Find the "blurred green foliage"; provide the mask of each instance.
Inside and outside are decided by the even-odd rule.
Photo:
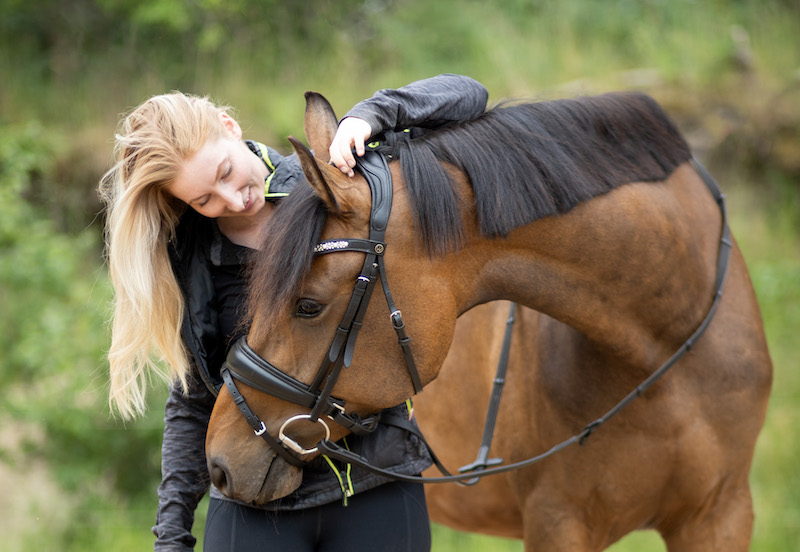
[[[70,504],[79,519],[90,520],[103,511],[96,507],[115,495],[137,498],[148,492],[141,481],[152,481],[159,468],[157,447],[161,430],[156,420],[138,423],[139,431],[126,432],[111,420],[104,399],[107,379],[102,355],[107,343],[105,320],[110,291],[98,254],[100,247],[98,234],[91,228],[74,234],[60,232],[33,199],[42,179],[53,179],[54,160],[66,143],[34,122],[22,126],[0,126],[0,305],[0,348],[3,360],[0,364],[3,393],[0,397],[0,425],[5,429],[20,427],[20,436],[0,442],[0,456],[10,468],[25,474],[26,464],[39,461],[46,463],[54,480],[66,494],[82,498]],[[65,543],[78,536],[69,534],[84,525],[63,527]],[[15,489],[24,490],[22,482]]]
[[[284,149],[287,134],[302,136],[303,91],[313,88],[324,93],[341,112],[379,87],[391,87],[440,72],[466,73],[486,83],[494,101],[507,97],[532,96],[554,97],[622,88],[646,89],[664,104],[702,157],[706,158],[729,196],[733,228],[748,262],[761,304],[776,371],[775,390],[752,472],[757,515],[753,550],[790,550],[800,539],[800,488],[795,467],[800,445],[792,435],[800,418],[796,334],[800,321],[800,50],[800,4],[792,0],[497,0],[306,0],[6,0],[0,4],[0,357],[0,485],[12,490],[0,504],[1,550],[137,550],[151,547],[164,391],[153,393],[148,417],[126,426],[112,420],[106,405],[107,367],[104,360],[111,289],[102,262],[101,212],[93,189],[109,161],[117,116],[148,96],[173,89],[203,94],[235,107],[246,134]],[[435,527],[434,551],[523,550],[519,542],[466,535]],[[614,551],[665,549],[656,535],[642,532],[613,547]]]

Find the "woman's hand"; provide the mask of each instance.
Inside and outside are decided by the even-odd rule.
[[[365,120],[355,117],[346,117],[341,122],[334,137],[329,150],[330,157],[333,164],[350,177],[354,175],[355,160],[352,151],[355,147],[356,154],[360,157],[364,155],[365,151],[365,140],[369,138],[372,134],[372,130],[369,124]]]

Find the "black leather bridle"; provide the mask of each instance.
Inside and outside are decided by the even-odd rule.
[[[384,262],[385,234],[391,210],[393,192],[391,175],[384,155],[368,150],[358,161],[357,166],[369,185],[372,201],[368,239],[338,239],[319,242],[314,248],[314,255],[348,251],[365,253],[365,259],[348,304],[328,352],[323,361],[313,382],[309,386],[286,374],[255,353],[242,338],[232,347],[221,370],[222,377],[236,404],[256,434],[264,439],[282,457],[294,465],[303,465],[300,461],[286,451],[285,446],[301,455],[316,452],[317,448],[305,449],[285,434],[286,428],[296,421],[304,420],[324,426],[327,438],[331,434],[324,418],[329,418],[354,433],[362,435],[374,431],[380,419],[380,414],[361,419],[357,414],[345,412],[345,402],[332,396],[333,389],[343,368],[349,367],[352,361],[356,340],[374,288],[379,278],[390,312],[390,318],[401,348],[415,393],[421,392],[423,386],[412,354],[401,311],[396,308],[388,284]],[[288,419],[281,426],[277,440],[270,436],[265,425],[250,408],[236,386],[235,380],[274,397],[311,409],[310,414],[301,414]]]
[[[349,304],[329,351],[313,383],[306,385],[280,371],[251,350],[243,338],[233,346],[221,371],[223,378],[237,405],[257,435],[261,436],[280,455],[292,464],[302,467],[303,463],[287,452],[285,446],[302,455],[318,451],[332,458],[355,466],[390,479],[426,483],[466,482],[471,484],[481,477],[515,470],[537,463],[574,444],[582,445],[594,432],[647,390],[674,366],[680,358],[696,344],[709,326],[721,300],[732,247],[724,196],[713,178],[701,164],[693,159],[693,165],[712,195],[722,214],[722,226],[713,299],[706,316],[694,332],[666,362],[601,417],[590,423],[580,432],[536,456],[514,463],[492,467],[503,460],[487,458],[499,400],[492,399],[485,427],[483,444],[476,461],[460,470],[467,473],[452,475],[441,465],[416,426],[405,427],[421,438],[444,477],[424,477],[398,474],[375,466],[366,459],[325,438],[312,449],[304,449],[284,434],[285,427],[298,419],[322,423],[329,438],[328,426],[321,417],[327,416],[357,434],[369,433],[376,428],[380,414],[361,421],[357,415],[345,413],[344,402],[330,396],[342,367],[350,365],[356,338],[376,280],[380,277],[391,315],[391,319],[403,351],[415,392],[421,391],[422,384],[411,354],[409,342],[400,311],[395,308],[388,285],[383,260],[385,231],[391,209],[392,189],[391,178],[386,161],[380,154],[369,150],[356,164],[369,184],[372,195],[372,204],[369,239],[350,239],[322,241],[314,248],[315,255],[341,251],[357,251],[367,254]],[[271,437],[263,424],[248,406],[236,387],[234,378],[260,391],[311,409],[311,414],[291,417],[282,424],[278,440]],[[507,360],[507,344],[504,355]]]

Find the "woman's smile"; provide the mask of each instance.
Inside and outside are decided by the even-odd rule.
[[[250,216],[261,210],[264,203],[263,195],[258,193],[259,183],[264,181],[267,171],[263,161],[252,153],[241,140],[230,137],[224,138],[207,143],[184,162],[182,168],[167,189],[170,194],[181,200],[201,214],[210,218],[245,216]]]
[[[243,203],[244,211],[246,212],[252,205],[252,189],[248,186],[246,195],[243,195]]]

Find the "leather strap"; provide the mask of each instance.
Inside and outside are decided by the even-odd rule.
[[[496,466],[502,464],[503,458],[488,458],[499,409],[509,359],[512,331],[515,320],[516,303],[511,303],[509,310],[503,342],[491,394],[484,425],[484,429],[476,460],[458,469],[462,473],[479,471],[491,466]],[[462,483],[466,485],[472,485],[478,482],[480,478],[476,478]]]
[[[238,389],[228,368],[224,366],[221,371],[221,375],[235,403],[256,435],[262,438],[273,451],[294,466],[303,468],[305,463],[293,456],[276,439],[271,436],[264,423],[248,406],[245,399]]]

